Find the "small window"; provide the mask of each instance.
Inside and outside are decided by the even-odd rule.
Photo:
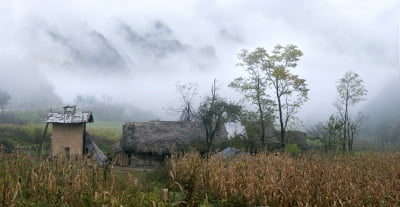
[[[70,148],[68,147],[66,147],[64,148],[65,156],[69,158],[70,156]]]

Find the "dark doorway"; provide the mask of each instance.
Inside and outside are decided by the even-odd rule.
[[[64,148],[65,156],[69,158],[70,156],[70,148],[68,147],[66,147]]]

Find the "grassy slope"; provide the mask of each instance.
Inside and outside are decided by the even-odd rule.
[[[95,122],[87,124],[87,132],[95,136],[101,136],[106,137],[111,140],[115,141],[119,139],[121,137],[122,133],[122,127],[123,123],[117,122],[112,122],[99,121]]]
[[[44,125],[41,126],[36,124],[16,125],[18,124],[0,124],[0,143],[1,143],[12,148],[16,147],[21,148],[29,148],[33,150],[38,148],[42,140],[43,136]],[[49,135],[47,135],[45,139],[46,147],[49,142]]]
[[[87,132],[88,132],[90,136],[104,153],[111,153],[112,150],[115,144],[120,138],[122,134],[122,123],[116,122],[108,122],[98,121],[100,122],[96,122],[87,124]]]

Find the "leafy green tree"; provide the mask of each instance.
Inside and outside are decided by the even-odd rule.
[[[295,119],[294,115],[298,112],[298,110],[308,99],[308,90],[305,80],[300,78],[296,75],[292,74],[289,68],[296,68],[298,59],[304,54],[294,45],[288,45],[285,47],[277,44],[267,60],[266,67],[267,78],[272,84],[276,98],[279,117],[280,131],[282,147],[287,143],[287,139],[285,139],[286,130],[289,122]]]
[[[328,121],[326,122],[325,127],[325,141],[324,139],[325,148],[326,152],[333,150],[337,150],[341,142],[340,138],[342,135],[342,131],[341,131],[343,124],[342,120],[337,117],[338,116],[331,115]]]
[[[204,101],[201,102],[196,114],[198,118],[202,123],[205,129],[206,133],[206,152],[210,152],[212,148],[213,142],[216,136],[216,134],[223,124],[227,122],[233,122],[238,120],[241,109],[239,105],[232,103],[228,103],[217,94],[217,88],[216,84],[217,82],[215,79],[211,89],[211,95],[206,97],[205,97]]]
[[[244,128],[246,133],[246,140],[249,145],[245,147],[248,150],[253,150],[257,151],[261,149],[262,150],[276,149],[276,142],[274,138],[276,135],[276,131],[272,122],[273,122],[271,115],[274,112],[268,112],[264,118],[265,125],[260,125],[259,115],[257,111],[247,110],[242,110],[240,118],[240,122]],[[263,132],[265,139],[261,140],[260,138]],[[265,126],[262,130],[261,126]]]
[[[308,136],[312,139],[319,140],[323,145],[324,151],[327,152],[334,150],[335,150],[341,145],[342,129],[343,124],[341,119],[335,115],[331,115],[328,120],[329,121],[324,122],[320,122],[312,127],[308,130]]]
[[[269,107],[273,106],[278,114],[278,119],[280,127],[280,141],[283,148],[288,139],[285,139],[286,130],[289,122],[295,120],[295,115],[302,104],[308,100],[308,90],[306,81],[291,73],[290,69],[297,67],[297,62],[303,54],[295,45],[288,45],[284,47],[280,45],[276,45],[270,54],[263,48],[257,48],[252,52],[243,49],[239,54],[239,58],[242,62],[238,64],[245,67],[248,74],[247,78],[239,77],[233,81],[230,86],[239,90],[258,107],[260,118],[260,125],[263,126],[262,117]],[[269,94],[277,101],[272,106]],[[265,135],[262,135],[261,139],[265,140]],[[271,89],[270,94],[267,89]]]
[[[353,139],[351,134],[353,130],[353,136],[354,134],[354,127],[358,125],[351,122],[350,117],[349,111],[350,107],[363,100],[365,100],[364,97],[368,92],[364,85],[363,80],[358,76],[360,75],[350,71],[345,73],[345,74],[342,78],[338,80],[336,88],[337,88],[338,96],[337,100],[334,104],[343,123],[342,129],[343,131],[341,143],[342,145],[342,150],[345,151],[346,149],[346,144],[348,145],[348,149],[352,151],[352,145]]]
[[[266,145],[266,136],[265,131],[268,124],[270,124],[273,117],[273,109],[270,107],[274,104],[269,98],[266,91],[268,86],[266,74],[264,68],[265,62],[265,58],[268,56],[264,48],[258,48],[251,52],[246,51],[248,50],[243,50],[239,53],[238,57],[240,62],[237,64],[245,68],[248,75],[247,77],[239,77],[232,81],[229,86],[236,89],[244,95],[245,99],[251,101],[251,103],[255,105],[257,109],[258,121],[259,125],[260,137],[262,148],[264,149]],[[251,121],[255,121],[253,118]]]
[[[0,105],[3,113],[4,111],[5,106],[9,103],[8,102],[11,98],[11,97],[8,92],[1,90],[0,91]]]

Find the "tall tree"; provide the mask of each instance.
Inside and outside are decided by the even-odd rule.
[[[276,102],[274,106],[277,113],[280,129],[280,141],[283,148],[288,140],[285,139],[286,130],[289,122],[295,119],[295,115],[302,104],[308,100],[308,90],[305,79],[301,79],[298,75],[291,74],[290,68],[296,68],[297,62],[303,54],[295,45],[288,45],[284,47],[280,45],[276,45],[270,54],[263,48],[257,48],[252,52],[244,50],[239,54],[239,58],[242,62],[238,64],[244,66],[249,75],[248,78],[237,78],[231,84],[231,86],[238,89],[244,93],[246,97],[252,100],[258,107],[261,120],[264,104],[270,104],[268,94],[271,94]],[[265,90],[272,89],[269,93]],[[263,135],[260,139],[264,139]]]
[[[211,151],[213,143],[217,133],[221,128],[224,123],[229,122],[233,122],[238,120],[241,109],[240,106],[232,103],[228,103],[217,94],[217,89],[216,80],[214,80],[211,90],[211,95],[207,96],[201,103],[197,111],[197,117],[202,123],[205,129],[206,135],[206,151],[207,153]]]
[[[350,71],[345,73],[343,77],[337,81],[337,87],[338,96],[337,100],[334,104],[342,120],[343,125],[342,128],[343,132],[342,137],[341,143],[343,152],[346,150],[346,144],[348,144],[349,150],[352,150],[352,137],[350,140],[352,128],[352,124],[350,121],[350,116],[349,111],[350,107],[363,100],[365,95],[367,95],[367,89],[365,88],[363,80],[358,76],[360,75]],[[353,125],[353,127],[357,125]]]
[[[11,98],[11,97],[8,92],[1,90],[0,91],[0,105],[3,113],[4,111],[5,106],[9,103],[8,102]]]
[[[268,55],[265,49],[261,48],[257,48],[252,52],[245,50],[241,51],[238,56],[240,62],[237,64],[245,68],[248,75],[247,77],[239,77],[232,81],[229,86],[241,92],[247,100],[252,101],[250,102],[256,106],[259,122],[260,138],[263,150],[266,145],[266,139],[265,135],[266,125],[270,124],[270,120],[272,120],[273,114],[271,107],[273,103],[269,98],[266,92],[268,84],[267,83],[267,78],[264,69],[265,59]]]
[[[280,45],[276,45],[268,59],[267,60],[265,68],[267,74],[267,78],[270,82],[274,91],[277,104],[280,129],[280,135],[282,147],[284,147],[288,140],[285,137],[287,127],[289,122],[295,118],[294,116],[298,111],[302,104],[308,100],[308,90],[305,80],[300,78],[296,75],[292,74],[289,69],[297,67],[297,62],[303,54],[295,45],[288,45],[284,47]]]

